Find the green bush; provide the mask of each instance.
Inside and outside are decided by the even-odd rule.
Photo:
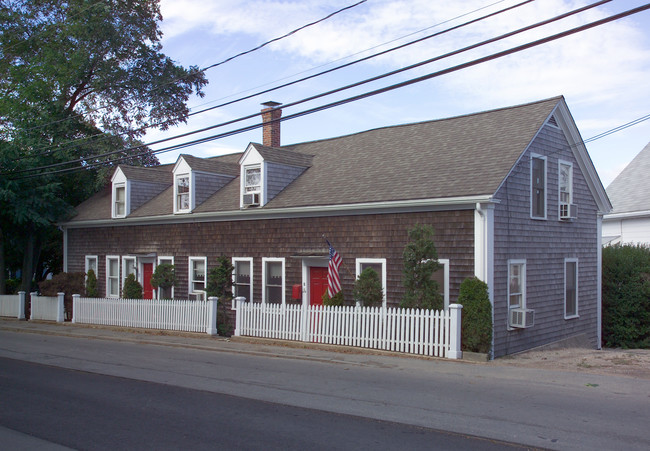
[[[86,297],[98,297],[97,280],[96,275],[93,269],[89,269],[87,274],[86,279],[85,293]]]
[[[462,350],[466,351],[486,353],[490,351],[492,338],[492,307],[489,298],[488,288],[487,284],[475,277],[466,278],[461,284],[458,301],[459,304],[463,305],[461,323],[461,336]]]
[[[6,294],[17,294],[18,291],[21,284],[21,279],[6,279],[6,283],[5,287],[6,291]]]
[[[122,297],[125,299],[142,299],[143,295],[143,288],[141,284],[136,280],[134,274],[129,274],[125,280],[122,292]]]
[[[325,306],[342,306],[345,304],[344,295],[342,290],[338,292],[332,297],[330,298],[327,289],[322,297],[324,307]]]
[[[171,292],[170,290],[177,282],[174,265],[165,263],[157,266],[156,267],[151,277],[151,285],[154,289],[159,290],[158,297],[160,299],[171,297]]]
[[[218,265],[209,271],[206,289],[207,296],[214,296],[218,297],[217,329],[219,334],[223,336],[231,336],[233,332],[233,326],[228,311],[233,296],[232,289],[232,276],[234,269],[230,258],[225,256],[218,257]]]
[[[356,280],[353,289],[353,296],[355,300],[359,302],[364,306],[381,306],[383,302],[383,291],[381,281],[376,271],[370,267],[366,267]]]
[[[403,250],[403,284],[405,288],[405,294],[400,304],[401,308],[414,308],[439,310],[443,308],[444,302],[438,284],[432,277],[435,271],[439,269],[440,265],[437,260],[437,251],[433,240],[434,230],[431,226],[418,224],[408,232],[409,241]]]
[[[603,310],[602,323],[603,345],[609,347],[636,348],[650,348],[650,247],[638,245],[616,245],[603,248],[602,257],[603,266],[602,281],[602,294]]]

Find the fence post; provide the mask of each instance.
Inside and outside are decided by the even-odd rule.
[[[78,294],[73,294],[73,298],[72,317],[72,323],[76,323],[75,318],[75,311],[76,313],[78,308],[80,297],[80,295]]]
[[[17,319],[22,320],[26,319],[25,318],[25,303],[26,295],[25,291],[20,291],[18,292],[19,296],[19,301]]]
[[[235,324],[234,336],[241,336],[241,327],[243,312],[243,304],[247,298],[241,296],[234,298],[234,305],[233,309],[236,311]]]
[[[60,323],[64,322],[64,299],[65,293],[57,293],[57,314],[56,321]]]
[[[301,308],[300,327],[300,333],[301,341],[308,342],[312,331],[310,325],[310,317],[309,319],[310,311],[310,305],[303,300]]]
[[[463,306],[459,304],[449,304],[450,320],[450,342],[448,346],[448,350],[447,357],[450,359],[462,359],[461,342],[461,324],[462,310]]]
[[[30,292],[30,321],[33,320],[33,316],[35,302],[35,298],[39,297],[38,296],[38,292],[34,291],[36,292]]]
[[[217,313],[218,297],[211,296],[208,298],[209,306],[209,322],[206,333],[213,336],[217,334]]]

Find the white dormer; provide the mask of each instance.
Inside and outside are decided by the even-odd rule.
[[[111,218],[125,218],[130,212],[130,183],[122,169],[118,167],[111,178],[112,186]]]
[[[266,165],[263,157],[251,143],[239,161],[240,167],[240,208],[261,207],[266,203],[266,182],[267,178],[266,169]]]
[[[176,214],[190,213],[195,208],[195,201],[194,178],[192,169],[182,156],[180,156],[173,169],[174,204],[173,211]]]

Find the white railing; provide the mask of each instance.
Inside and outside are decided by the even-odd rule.
[[[5,317],[11,317],[21,319],[25,319],[25,292],[21,290],[18,294],[12,295],[0,295],[0,316]]]
[[[211,335],[216,335],[217,297],[210,297],[208,301],[182,300],[121,299],[117,298],[83,298],[78,295],[73,295],[73,323],[91,324],[138,328],[159,329],[193,332],[205,332]]]
[[[30,294],[31,301],[30,320],[44,320],[62,322],[64,321],[64,293],[58,293],[57,296],[40,296],[35,292]]]
[[[436,311],[428,310],[374,307],[347,307],[288,305],[248,303],[242,298],[237,298],[234,304],[237,312],[235,335],[312,342],[347,346],[362,347],[455,359],[463,357],[460,348],[460,337],[461,305],[451,304],[448,310]]]

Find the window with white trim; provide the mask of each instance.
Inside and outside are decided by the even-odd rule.
[[[509,309],[514,308],[525,308],[526,304],[526,265],[525,260],[509,260],[508,265],[508,305]]]
[[[189,257],[189,273],[188,277],[189,285],[189,294],[195,294],[204,292],[206,288],[206,279],[207,257]]]
[[[539,219],[546,219],[546,157],[533,155],[531,158],[531,217]]]
[[[262,264],[263,294],[262,302],[266,303],[285,304],[285,258],[262,258]]]
[[[126,186],[123,182],[119,184],[113,184],[113,218],[120,218],[126,216]]]
[[[572,163],[561,161],[560,160],[558,169],[559,177],[558,183],[559,191],[559,212],[560,218],[565,218],[570,216],[570,205],[573,204],[573,167]]]
[[[245,297],[247,301],[252,302],[253,284],[253,258],[238,258],[236,257],[231,260],[234,268],[233,273],[233,289],[235,297]]]
[[[261,193],[261,165],[253,165],[245,168],[245,185],[244,189],[245,193]]]
[[[136,257],[122,257],[122,287],[124,283],[129,274],[133,274],[136,278],[136,282],[137,280],[136,261]]]
[[[356,258],[356,278],[368,267],[372,268],[379,276],[381,281],[383,296],[382,304],[385,308],[386,304],[387,295],[386,290],[386,282],[387,278],[386,273],[386,258]]]
[[[578,259],[572,258],[566,258],[564,264],[564,270],[565,274],[564,281],[564,293],[565,291],[564,302],[565,306],[564,315],[565,319],[576,318],[578,317]]]
[[[120,261],[119,256],[106,256],[106,297],[120,297]]]
[[[159,299],[174,299],[174,285],[166,291],[160,286],[156,292],[156,297]],[[157,259],[157,265],[168,264],[174,266],[174,256],[159,256]]]
[[[86,256],[85,257],[85,268],[86,278],[87,278],[88,271],[92,269],[94,271],[96,278],[98,274],[98,257],[95,255],[88,255]]]
[[[438,270],[433,273],[432,278],[438,283],[439,293],[443,296],[444,302],[444,309],[448,308],[449,304],[449,259],[437,259],[440,266]]]
[[[188,212],[191,210],[190,175],[188,174],[180,174],[175,177],[175,183],[174,187],[175,197],[175,213],[184,212]]]

